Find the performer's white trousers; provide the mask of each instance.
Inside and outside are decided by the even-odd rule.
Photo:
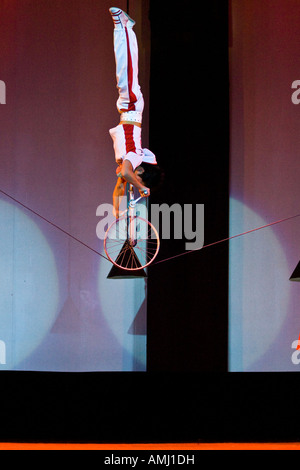
[[[142,113],[144,108],[144,100],[138,80],[138,46],[136,36],[132,28],[115,28],[114,33],[114,47],[116,63],[117,87],[119,91],[119,97],[117,101],[117,108],[121,114],[133,111],[138,113]],[[155,155],[150,150],[142,148],[141,135],[141,127],[129,123],[125,121],[123,125],[122,122],[117,126],[109,131],[113,141],[116,161],[119,163],[125,159],[131,162],[133,169],[137,168],[143,161],[152,164],[157,164]]]
[[[144,108],[144,100],[138,80],[138,46],[136,36],[132,28],[123,27],[119,29],[117,28],[114,29],[114,49],[116,64],[117,87],[119,92],[119,97],[117,101],[117,108],[120,113],[130,111],[137,111],[142,113]]]

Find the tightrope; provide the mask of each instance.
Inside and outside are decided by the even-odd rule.
[[[193,250],[186,251],[170,257],[155,262],[151,265],[157,265],[177,258],[183,256],[200,251],[206,248],[219,244],[227,242],[231,240],[266,228],[272,226],[294,219],[300,217],[300,213],[292,216],[284,218],[256,228],[217,241],[204,245],[200,248]],[[110,262],[110,260],[101,253],[88,245],[68,232],[57,225],[21,202],[4,191],[0,189],[0,193],[1,193],[5,196],[24,208],[44,221],[50,225],[63,233],[72,239],[96,254],[106,260]]]
[[[105,256],[85,243],[57,225],[27,206],[13,197],[2,190],[0,188],[0,192],[8,198],[15,202],[44,221],[60,231],[69,237],[82,245],[91,251],[103,258],[109,261]]]
[[[300,214],[295,214],[297,215],[292,216],[282,219],[276,221],[256,228],[249,230],[239,234],[234,235],[230,237],[205,245],[204,245],[200,248],[194,250],[190,250],[162,260],[158,261],[152,264],[159,264],[179,257],[202,250],[209,247],[222,243],[229,241],[235,238],[240,237],[259,230],[278,224],[300,217]]]

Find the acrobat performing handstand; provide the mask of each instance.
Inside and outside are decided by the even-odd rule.
[[[119,93],[117,108],[120,114],[120,123],[115,127],[109,130],[113,143],[117,166],[116,174],[118,179],[113,194],[114,217],[119,217],[119,209],[121,200],[124,195],[127,183],[136,187],[142,197],[148,197],[151,189],[160,185],[163,173],[157,163],[156,156],[149,150],[142,147],[142,116],[144,108],[144,101],[138,78],[138,45],[136,36],[132,28],[135,24],[134,20],[129,17],[127,13],[115,7],[109,9],[114,25],[114,50],[116,65],[117,86]]]

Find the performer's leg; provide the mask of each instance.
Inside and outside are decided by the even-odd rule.
[[[142,113],[144,108],[144,101],[138,79],[138,46],[136,36],[132,28],[134,24],[133,20],[127,20],[125,21],[116,16],[115,19],[112,13],[115,25],[114,34],[114,47],[116,66],[117,87],[119,91],[119,97],[117,103],[117,107],[120,113],[131,111],[136,111]]]

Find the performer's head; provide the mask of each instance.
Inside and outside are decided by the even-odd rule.
[[[143,162],[141,165],[136,168],[135,173],[138,179],[140,179],[143,184],[148,188],[153,189],[158,189],[162,185],[164,178],[164,173],[162,169],[156,164],[151,164]]]

